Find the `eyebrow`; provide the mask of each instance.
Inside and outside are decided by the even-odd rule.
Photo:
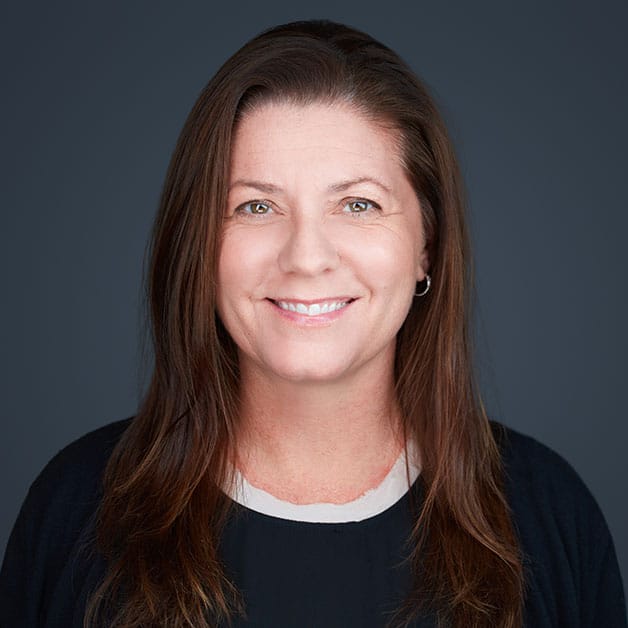
[[[259,181],[242,179],[238,179],[229,186],[228,191],[230,191],[234,188],[239,187],[243,187],[256,189],[262,192],[270,194],[279,192],[282,189],[272,184]]]
[[[386,185],[377,179],[370,177],[359,177],[357,178],[343,181],[329,186],[328,191],[333,192],[341,192],[355,185],[363,183],[370,183],[375,185],[390,195],[391,189]]]
[[[333,184],[328,187],[328,192],[342,192],[355,185],[363,183],[370,183],[375,185],[390,195],[392,190],[386,185],[380,181],[372,177],[359,177],[352,179],[346,180]],[[238,179],[229,186],[229,191],[236,187],[245,187],[255,189],[267,194],[271,194],[281,192],[281,188],[273,184],[256,180]]]

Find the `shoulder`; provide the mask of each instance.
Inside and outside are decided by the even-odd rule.
[[[553,449],[531,436],[523,433],[495,420],[491,420],[490,423],[493,434],[502,454],[504,462],[516,469],[523,467],[528,468],[530,464],[535,463],[554,469],[560,473],[571,475],[576,474],[569,463]]]
[[[61,449],[45,466],[31,485],[16,522],[14,532],[45,534],[51,530],[65,538],[69,542],[74,534],[80,529],[94,512],[102,494],[101,487],[102,477],[109,458],[115,446],[132,419],[126,419],[111,423],[87,433]]]
[[[101,465],[107,461],[117,443],[131,422],[133,417],[112,422],[91,431],[71,442],[58,452],[48,463],[40,474],[40,478],[73,468],[81,468],[92,471],[97,471]]]
[[[32,484],[11,532],[0,572],[0,625],[14,626],[49,625],[76,625],[72,618],[79,605],[77,600],[85,598],[88,589],[98,576],[101,564],[90,552],[94,519],[102,494],[102,477],[108,461],[115,446],[131,421],[127,419],[109,424],[88,433],[66,446],[51,459]]]
[[[502,456],[505,478],[506,490],[514,502],[521,502],[521,506],[535,506],[551,504],[554,516],[561,513],[573,515],[575,509],[579,510],[584,509],[601,517],[597,503],[586,484],[571,464],[561,455],[553,449],[534,438],[496,421],[491,421],[491,426]]]
[[[89,432],[65,446],[47,463],[34,482],[29,492],[29,498],[57,494],[67,492],[71,493],[81,490],[95,489],[99,483],[111,453],[122,435],[130,423],[132,418],[113,422]]]
[[[493,421],[491,426],[501,452],[504,471],[504,488],[521,548],[526,577],[528,598],[527,611],[529,620],[526,625],[625,626],[625,606],[622,581],[612,538],[603,514],[594,496],[574,468],[560,454],[532,437]]]
[[[553,449],[534,438],[495,421],[491,421],[491,426],[501,452],[504,471],[505,489],[516,519],[522,525],[526,522],[541,522],[547,527],[559,528],[563,532],[572,531],[579,526],[586,526],[593,535],[607,532],[606,523],[597,502],[586,484],[571,464],[561,455]]]

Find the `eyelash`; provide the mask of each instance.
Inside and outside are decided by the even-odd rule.
[[[243,204],[237,207],[234,211],[235,214],[244,215],[249,217],[256,216],[266,216],[270,213],[269,211],[256,213],[246,211],[246,208],[255,205],[261,205],[265,206],[270,210],[274,209],[271,202],[260,200],[254,200]],[[352,198],[345,201],[343,205],[343,209],[349,205],[358,203],[368,205],[367,209],[360,211],[349,211],[348,213],[354,216],[360,216],[369,213],[368,209],[371,208],[380,213],[382,207],[373,201],[363,198]]]

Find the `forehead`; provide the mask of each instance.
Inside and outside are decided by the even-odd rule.
[[[231,180],[255,175],[270,179],[293,180],[301,175],[310,177],[376,176],[392,181],[404,175],[401,157],[401,145],[399,133],[368,118],[355,108],[343,103],[336,104],[316,103],[305,105],[286,103],[269,103],[257,107],[245,114],[236,127],[231,152]]]

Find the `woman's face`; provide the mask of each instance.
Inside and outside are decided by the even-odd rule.
[[[422,280],[427,266],[420,205],[402,167],[393,134],[375,125],[347,105],[314,104],[310,105],[266,104],[247,114],[237,128],[233,144],[228,197],[219,259],[217,304],[220,318],[238,347],[242,369],[259,369],[267,376],[298,382],[340,381],[366,368],[389,378],[392,371],[396,335],[410,308],[416,281]]]

